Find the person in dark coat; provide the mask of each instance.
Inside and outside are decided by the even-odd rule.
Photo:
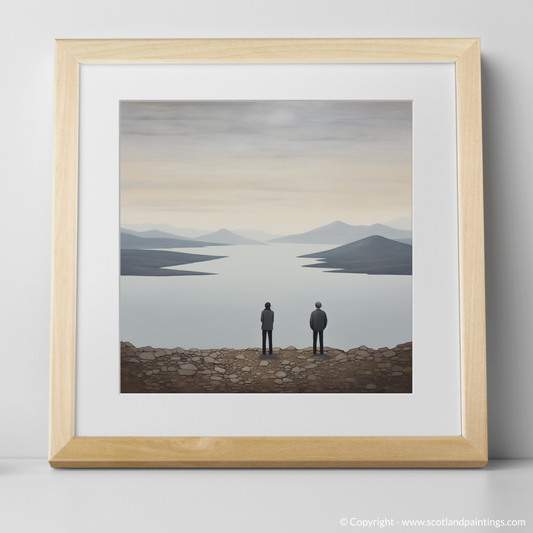
[[[323,332],[327,325],[327,316],[325,312],[321,309],[322,305],[321,302],[316,302],[315,307],[317,308],[311,313],[310,320],[310,326],[313,331],[313,355],[317,357],[329,358],[330,356],[324,355],[323,342]],[[317,337],[319,337],[320,347],[320,355],[317,355]]]
[[[262,343],[262,353],[264,357],[266,354],[266,338],[268,334],[269,346],[269,355],[272,356],[272,334],[274,319],[274,313],[271,309],[271,305],[268,301],[265,305],[265,309],[262,311],[261,315]]]

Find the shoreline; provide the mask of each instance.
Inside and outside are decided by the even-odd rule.
[[[393,348],[385,347],[374,349],[362,345],[346,351],[329,347],[323,348],[329,359],[313,357],[311,346],[301,349],[292,346],[273,348],[273,359],[260,359],[261,348],[233,349],[226,348],[212,349],[154,348],[150,346],[136,347],[129,342],[121,342],[121,393],[128,393],[412,393],[412,341],[400,344]]]

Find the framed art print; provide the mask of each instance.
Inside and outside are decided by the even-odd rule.
[[[479,41],[472,39],[348,40],[77,40],[56,42],[56,66],[50,464],[54,466],[246,467],[483,466],[486,461],[483,253]]]
[[[412,355],[411,293],[412,257],[411,205],[412,114],[410,101],[124,101],[120,102],[121,268],[120,301],[121,393],[412,393]]]

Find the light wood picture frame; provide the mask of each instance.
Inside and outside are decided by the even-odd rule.
[[[483,215],[480,56],[480,41],[473,39],[246,39],[56,40],[55,47],[54,154],[51,321],[49,462],[52,467],[88,468],[117,467],[243,468],[452,467],[482,467],[488,462],[487,435]],[[80,64],[95,63],[117,64],[178,63],[454,63],[456,78],[457,167],[458,185],[460,353],[461,361],[461,436],[359,437],[82,437],[75,435],[75,400],[77,245],[79,73]]]

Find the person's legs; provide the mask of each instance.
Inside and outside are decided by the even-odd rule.
[[[317,338],[318,332],[313,330],[313,355],[316,355],[317,349]]]
[[[324,354],[323,343],[323,331],[320,331],[319,334],[320,350],[320,354],[322,355]],[[316,350],[316,345],[315,347],[315,352]]]
[[[266,336],[267,332],[266,330],[262,330],[262,354],[265,355],[266,353]]]
[[[269,346],[269,353],[271,356],[273,352],[272,347],[272,330],[267,330],[268,334]]]

